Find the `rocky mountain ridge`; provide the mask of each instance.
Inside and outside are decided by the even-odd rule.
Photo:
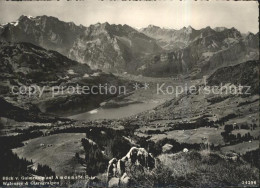
[[[155,40],[137,31],[131,27],[127,25],[118,25],[106,23],[101,24],[97,24],[87,27],[84,34],[76,40],[74,44],[69,53],[69,57],[83,63],[85,62],[94,68],[115,72],[122,72],[127,71],[134,72],[139,65],[139,61],[143,61],[141,59],[147,56],[161,51],[161,48],[156,44]]]
[[[149,76],[171,76],[181,74],[186,74],[192,77],[196,77],[211,73],[220,67],[238,64],[250,60],[255,60],[259,58],[259,34],[248,33],[244,38],[239,31],[234,28],[229,29],[225,28],[217,29],[214,30],[209,27],[199,30],[194,30],[191,26],[188,30],[188,35],[185,45],[176,45],[179,47],[166,50],[162,53],[152,56],[146,60],[140,71],[143,74]],[[151,32],[150,37],[153,33],[153,37],[158,37],[159,43],[163,39],[158,33],[166,30],[156,27],[149,27],[142,31],[146,33]],[[177,31],[173,30],[167,30],[172,33],[170,37],[175,41],[173,37],[177,37],[180,40],[185,41],[184,38],[179,35]],[[170,41],[167,37],[165,40]]]
[[[156,44],[155,40],[139,32],[133,28],[127,25],[118,25],[106,23],[101,24],[99,23],[85,27],[83,25],[78,26],[71,22],[64,22],[54,17],[44,16],[31,17],[25,16],[21,16],[17,21],[6,24],[0,26],[0,40],[8,42],[28,42],[42,47],[48,49],[57,51],[69,57],[82,63],[86,63],[96,69],[98,68],[112,72],[122,71],[126,71],[130,69],[135,69],[134,65],[144,56],[155,53],[162,49]]]
[[[64,22],[55,17],[47,16],[40,16],[34,17],[26,16],[22,15],[17,21],[5,24],[0,26],[0,39],[5,41],[12,42],[28,42],[42,47],[47,49],[54,50],[66,55],[76,39],[80,35],[84,32],[85,28],[83,25],[78,26],[71,22]]]
[[[127,72],[131,74],[137,74],[160,77],[169,76],[175,76],[181,74],[186,74],[192,77],[201,77],[202,75],[209,74],[220,67],[241,63],[245,61],[258,59],[259,55],[259,33],[255,34],[249,33],[245,35],[240,33],[237,29],[233,28],[218,27],[213,29],[208,27],[197,30],[189,26],[178,30],[161,28],[156,26],[151,25],[140,30],[137,30],[127,25],[118,25],[106,23],[99,23],[86,27],[82,25],[78,26],[71,22],[64,22],[54,17],[42,16],[33,17],[21,16],[17,21],[0,26],[0,40],[4,41],[19,42],[28,42],[49,49],[57,51],[70,58],[84,64],[88,64],[91,68],[98,69],[109,72],[120,73]]]
[[[219,38],[241,38],[242,36],[240,32],[236,29],[233,27],[229,29],[224,27],[219,27],[212,29],[212,28],[208,26],[208,27],[196,30],[190,26],[181,28],[180,30],[162,28],[153,25],[149,25],[148,27],[140,29],[140,33],[141,32],[152,38],[158,39],[157,40],[159,45],[163,48],[167,50],[171,50],[184,48],[185,47],[190,44],[194,40],[212,35],[218,35]]]

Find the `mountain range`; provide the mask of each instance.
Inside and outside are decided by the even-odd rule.
[[[42,47],[48,49],[54,50],[58,52],[82,63],[86,63],[93,68],[98,68],[111,71],[124,71],[130,69],[134,70],[133,64],[138,65],[138,60],[144,56],[155,53],[162,49],[156,44],[156,40],[149,37],[127,25],[116,25],[107,23],[91,25],[88,27],[78,26],[71,22],[68,23],[61,21],[54,17],[42,16],[32,17],[22,16],[15,22],[13,22],[0,26],[0,39],[4,41],[13,42],[28,42]]]
[[[157,26],[151,25],[150,24],[147,28],[143,28],[139,31],[153,38],[157,39],[157,40],[161,47],[171,50],[174,49],[180,49],[186,46],[198,38],[202,38],[213,35],[218,35],[219,38],[239,38],[241,37],[241,33],[237,30],[234,28],[229,29],[224,27],[221,28],[219,27],[212,29],[209,27],[203,28],[199,30],[196,30],[190,26],[186,27],[184,27],[180,30],[170,29],[161,28]]]
[[[185,27],[179,30],[161,28],[156,26],[150,25],[146,28],[138,30],[126,25],[120,25],[105,23],[98,23],[87,27],[69,22],[64,22],[54,17],[44,16],[31,17],[25,16],[21,16],[17,21],[0,26],[0,40],[10,42],[28,42],[42,47],[47,49],[54,50],[72,59],[84,64],[88,64],[91,68],[111,72],[127,72],[133,74],[139,74],[147,76],[154,76],[158,77],[165,76],[175,76],[179,74],[186,74],[195,77],[211,73],[220,67],[231,65],[259,58],[259,33],[255,34],[249,33],[245,35],[240,33],[237,29],[233,28],[218,27],[213,29],[208,27],[197,30],[191,27]]]
[[[170,76],[174,74],[183,74],[187,73],[191,76],[199,76],[212,73],[213,72],[220,67],[221,67],[244,62],[250,60],[255,60],[259,58],[259,33],[256,34],[250,33],[244,36],[235,28],[228,29],[223,27],[213,29],[208,27],[198,30],[196,30],[191,27],[185,27],[179,30],[164,29],[154,26],[147,26],[149,27],[139,30],[149,36],[157,39],[158,44],[165,50],[160,54],[150,57],[142,68],[143,74],[151,76],[160,76],[165,75]]]

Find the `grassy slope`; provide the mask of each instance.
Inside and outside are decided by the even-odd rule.
[[[259,182],[259,171],[257,168],[253,167],[246,163],[242,160],[238,159],[237,161],[227,160],[222,158],[217,154],[213,152],[203,150],[201,151],[191,151],[187,153],[182,152],[174,154],[163,154],[158,157],[161,162],[157,162],[156,168],[151,172],[147,171],[142,175],[138,178],[138,182],[145,186],[150,187],[158,186],[181,187],[217,187],[242,186],[242,181],[256,181],[256,185],[252,184],[247,187],[256,187]]]
[[[84,151],[81,145],[81,139],[86,135],[82,133],[63,133],[61,134],[55,134],[50,136],[42,137],[37,138],[25,141],[29,143],[22,147],[13,149],[13,152],[18,154],[19,157],[23,157],[36,163],[47,165],[52,168],[52,170],[56,172],[56,175],[67,175],[71,174],[76,170],[83,170],[81,165],[77,164],[74,158],[76,152],[81,153]],[[45,144],[45,146],[40,146],[40,144]],[[48,144],[52,144],[52,146],[48,147]]]

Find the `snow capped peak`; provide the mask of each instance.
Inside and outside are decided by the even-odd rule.
[[[9,23],[4,23],[6,24],[0,24],[0,27],[3,27],[7,25]]]
[[[19,21],[14,21],[16,22],[11,22],[8,24],[15,26],[17,26],[19,23]]]
[[[29,15],[27,17],[30,19],[36,18],[34,17]]]
[[[28,19],[34,19],[35,17],[28,15],[21,15],[19,19],[17,20]]]
[[[21,15],[23,16],[19,16],[21,17],[16,21],[1,25],[2,26],[9,24],[14,26],[18,26],[19,22],[25,19],[25,20],[28,19],[35,19],[35,17],[28,15],[29,16]]]
[[[16,26],[19,24],[19,21],[15,21],[17,22],[12,22],[9,24]]]

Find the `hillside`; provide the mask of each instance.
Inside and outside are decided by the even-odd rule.
[[[192,92],[190,88],[177,96],[175,94],[165,94],[173,97],[173,98],[151,110],[139,114],[135,119],[132,125],[139,125],[139,128],[135,129],[135,135],[154,142],[158,142],[167,139],[174,139],[181,143],[193,144],[196,143],[207,143],[211,145],[222,147],[228,145],[229,151],[238,152],[243,152],[238,149],[237,145],[246,141],[259,139],[259,117],[258,113],[259,103],[259,83],[257,78],[259,77],[259,61],[250,61],[234,66],[220,68],[210,76],[206,80],[202,79],[190,81],[186,80],[182,86],[195,86],[196,90]],[[250,90],[246,93],[247,88],[242,89],[243,93],[239,92],[236,88],[240,84],[243,86],[251,86]],[[233,127],[231,132],[224,133],[226,129],[225,125]],[[248,148],[254,151],[255,145],[251,141]],[[207,87],[211,87],[211,92],[205,92]],[[167,85],[161,89],[166,92]]]
[[[65,72],[71,69],[81,76],[85,74],[89,74],[94,73],[87,64],[83,65],[64,56],[54,51],[46,50],[40,47],[34,45],[30,43],[10,43],[0,42],[0,55],[1,67],[0,69],[2,73],[1,77],[3,80],[10,81],[9,78],[13,76],[13,79],[18,81],[22,83],[31,83],[49,82],[53,81],[58,82],[62,80],[69,73]]]
[[[259,61],[247,61],[249,62],[242,63],[237,65],[220,68],[211,75],[210,76],[207,81],[209,82],[207,84],[212,86],[217,85],[231,83],[236,85],[249,86],[251,87],[250,92],[253,94],[258,94],[259,92]]]
[[[29,43],[8,43],[2,42],[0,45],[0,59],[1,81],[0,85],[1,91],[1,96],[8,102],[13,103],[22,108],[27,109],[31,106],[39,108],[41,112],[56,113],[65,115],[66,113],[82,111],[98,107],[101,102],[117,95],[118,94],[96,95],[91,93],[87,94],[77,94],[77,92],[72,93],[66,92],[70,86],[86,86],[90,87],[94,85],[100,85],[110,84],[116,86],[124,84],[127,86],[123,80],[120,80],[112,74],[108,74],[98,71],[93,71],[88,65],[79,63],[68,58],[54,51],[47,50]],[[16,94],[22,86],[32,86],[44,90],[40,96],[40,90],[33,91],[33,95],[29,96],[29,90],[22,90],[22,94]],[[53,90],[52,86],[58,87],[60,92],[53,96]],[[14,90],[11,89],[15,86]]]

